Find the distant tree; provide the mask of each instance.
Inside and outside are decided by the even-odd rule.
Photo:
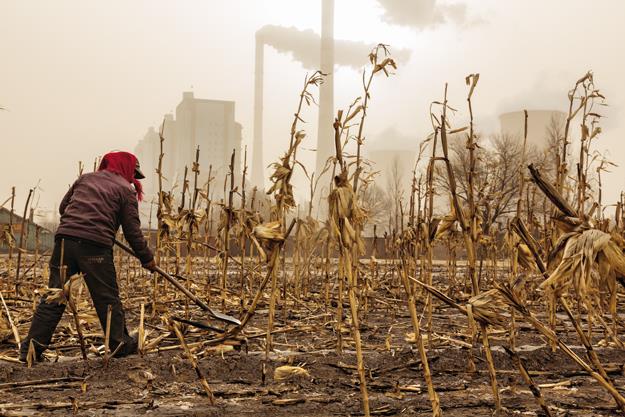
[[[383,188],[379,186],[374,182],[368,182],[365,187],[361,187],[361,192],[359,196],[359,200],[367,213],[367,227],[372,230],[374,224],[378,226],[378,230],[385,229],[389,221],[389,202],[388,195]]]
[[[522,166],[523,150],[523,139],[507,134],[492,135],[486,145],[478,137],[476,155],[477,160],[474,173],[474,178],[477,214],[481,222],[482,228],[485,234],[489,233],[493,225],[504,217],[515,212],[518,198],[519,180],[519,170]],[[460,135],[456,135],[450,139],[450,158],[457,184],[457,193],[462,202],[467,202],[469,160],[469,153],[466,147],[464,138]],[[449,195],[449,184],[444,167],[440,163],[435,170],[434,176],[437,192],[442,195]],[[530,148],[526,153],[526,161],[538,153]]]
[[[387,209],[391,215],[389,219],[389,231],[394,229],[399,231],[401,226],[402,207],[404,196],[403,181],[404,171],[399,159],[396,155],[391,162],[389,175],[387,177],[387,195],[386,199],[388,203]]]

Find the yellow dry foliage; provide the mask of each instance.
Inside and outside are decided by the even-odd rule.
[[[309,377],[310,375],[307,370],[303,368],[298,366],[293,366],[285,365],[276,368],[274,372],[274,381],[283,381],[291,379],[297,377]]]
[[[622,275],[625,271],[625,258],[619,246],[608,233],[595,229],[584,230],[565,234],[567,238],[562,251],[562,260],[540,287],[549,291],[553,291],[558,295],[562,294],[572,285],[580,299],[586,299],[597,294],[601,289],[606,288],[612,292],[615,288],[615,274]]]

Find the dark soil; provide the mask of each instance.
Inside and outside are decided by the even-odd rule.
[[[283,383],[272,381],[273,368],[285,362],[274,360],[267,363],[266,382],[262,382],[263,354],[255,352],[232,352],[203,359],[200,364],[217,399],[216,406],[210,406],[190,366],[175,353],[167,352],[142,358],[138,356],[112,360],[105,370],[100,359],[62,363],[42,363],[30,369],[20,365],[1,365],[0,380],[6,382],[61,378],[67,380],[43,386],[3,388],[1,415],[68,415],[74,401],[77,408],[76,415],[92,415],[219,416],[224,415],[285,416],[360,415],[360,397],[356,372],[349,367],[355,365],[355,355],[348,353],[340,355],[333,352],[305,353],[289,356],[294,364],[303,364],[310,374],[310,378],[300,378]],[[368,352],[366,362],[372,377],[368,383],[371,404],[375,415],[430,415],[431,411],[417,353],[408,348],[398,352]],[[528,368],[542,371],[535,379],[538,384],[568,381],[568,386],[543,389],[543,395],[551,406],[571,416],[602,416],[617,415],[612,398],[591,378],[583,374],[560,353],[553,354],[547,347],[526,354]],[[469,374],[465,372],[468,351],[450,348],[434,350],[430,355],[434,381],[445,415],[462,416],[486,416],[492,413],[493,405],[488,376],[478,355],[478,372]],[[503,404],[508,410],[504,415],[540,415],[535,401],[504,354],[496,352],[498,375]],[[622,352],[600,351],[602,363],[622,365],[625,356]],[[622,386],[625,380],[620,371],[612,374],[617,386]],[[272,404],[278,399],[294,399],[294,404],[281,406]],[[139,375],[142,370],[148,370],[154,378],[150,383]],[[81,391],[82,380],[86,381],[86,392]],[[409,392],[401,389],[410,386],[415,390]]]
[[[247,343],[226,352],[197,352],[200,366],[216,398],[216,404],[212,407],[183,351],[175,349],[111,360],[106,370],[102,358],[94,356],[83,362],[76,346],[59,351],[63,354],[57,363],[55,352],[50,352],[48,360],[29,368],[21,364],[0,361],[0,416],[54,415],[102,416],[106,415],[125,416],[333,416],[362,415],[356,360],[348,328],[343,333],[345,348],[342,354],[336,354],[336,337],[332,324],[334,308],[309,300],[315,298],[314,294],[306,301],[288,304],[286,309],[278,309],[273,352],[265,362],[263,331],[266,327],[266,303],[260,304],[257,316],[246,330]],[[412,329],[404,302],[393,288],[385,288],[369,307],[369,313],[362,319],[362,334],[368,378],[368,388],[373,415],[429,416],[431,408],[416,345],[405,340]],[[462,344],[471,341],[466,336],[467,319],[453,310],[435,301],[433,336],[428,354],[434,384],[445,416],[491,416],[495,408],[484,355],[479,342],[472,351],[477,370],[468,373],[469,350]],[[560,351],[554,352],[528,324],[518,322],[517,348],[537,384],[561,384],[542,387],[542,394],[555,416],[618,416],[613,397]],[[491,338],[503,410],[501,415],[527,416],[544,415],[512,361],[500,346],[508,344],[508,333],[494,329]],[[622,373],[625,353],[617,347],[599,347],[603,334],[595,333],[594,341],[598,355],[619,390],[624,391],[625,377]],[[310,377],[299,377],[283,382],[273,381],[273,369],[284,364],[303,366]],[[585,360],[586,355],[570,325],[561,319],[558,334]],[[190,343],[210,339],[211,333],[187,328],[186,339]],[[130,328],[136,328],[139,309],[130,300],[127,305]],[[149,339],[167,329],[158,316],[147,321],[155,331]],[[55,343],[60,346],[70,316],[66,313]],[[13,345],[8,341],[0,345],[0,354],[15,356]],[[178,343],[171,334],[160,344],[161,349]],[[102,341],[97,336],[88,336],[91,345]],[[192,316],[204,317],[199,310],[192,310]],[[231,314],[238,314],[235,305],[230,305]],[[27,317],[20,326],[27,326]]]

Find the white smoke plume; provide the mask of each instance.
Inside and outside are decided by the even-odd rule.
[[[285,27],[273,25],[266,25],[257,31],[257,35],[265,44],[273,47],[279,52],[289,54],[306,69],[317,70],[320,64],[320,35],[310,29],[300,30],[294,27]],[[354,69],[359,69],[368,62],[367,56],[375,45],[355,41],[343,40],[335,40],[335,65],[350,67]],[[410,56],[410,51],[402,49],[391,49],[393,57],[399,64],[407,62]]]
[[[441,2],[436,0],[378,0],[378,2],[384,9],[384,13],[381,19],[390,24],[411,27],[417,29],[424,29],[450,22],[457,24],[464,24],[467,19],[467,6],[461,3],[447,4],[441,4]]]

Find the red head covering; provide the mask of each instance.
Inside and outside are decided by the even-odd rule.
[[[111,152],[104,155],[99,166],[98,171],[105,170],[115,173],[121,176],[129,182],[133,184],[137,193],[138,200],[141,201],[143,197],[143,189],[140,181],[135,178],[135,169],[137,162],[137,158],[132,153],[120,151],[118,152]]]

